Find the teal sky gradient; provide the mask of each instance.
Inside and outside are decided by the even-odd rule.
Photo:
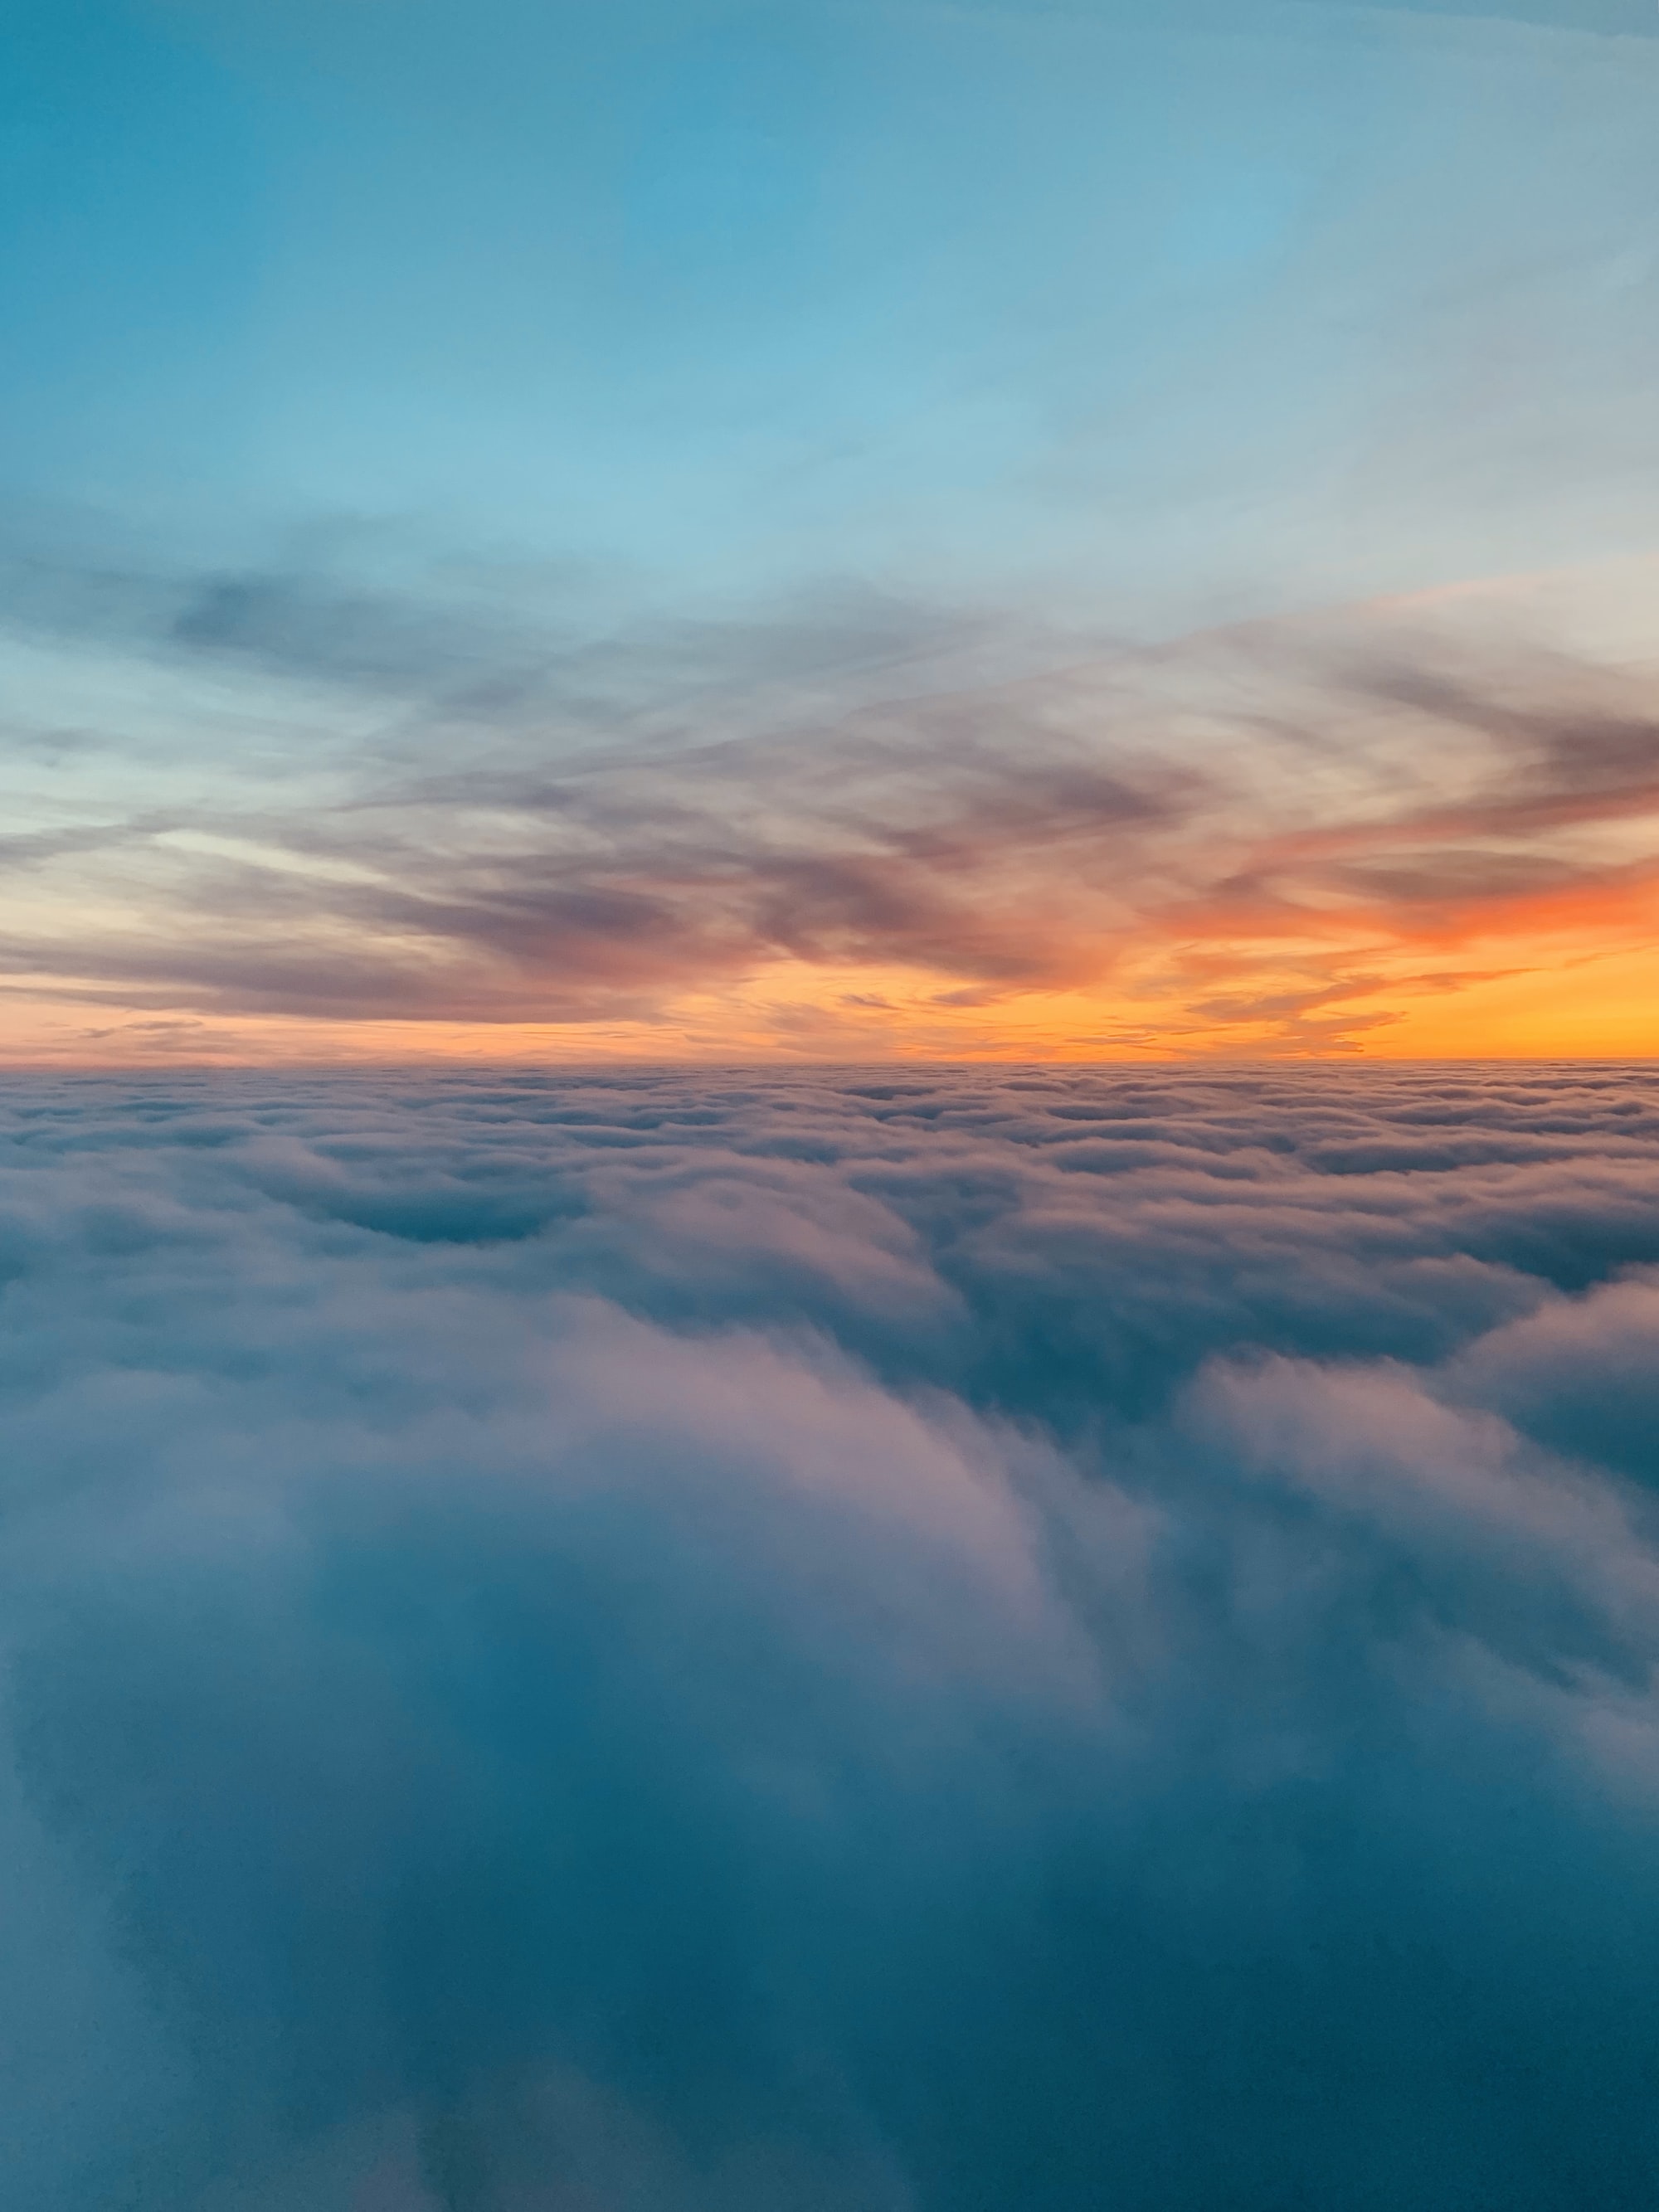
[[[1558,6],[1540,22],[1344,7],[705,6],[694,0],[590,9],[430,0],[131,6],[14,3],[6,115],[4,468],[14,496],[120,520],[195,559],[246,559],[390,531],[422,556],[552,558],[667,600],[842,577],[980,604],[1032,604],[1137,629],[1613,554],[1650,541],[1659,440],[1652,215],[1659,209],[1659,49],[1647,9]]]

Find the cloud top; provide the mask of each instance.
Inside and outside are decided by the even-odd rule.
[[[15,2184],[44,2212],[256,2204],[271,2212],[541,2212],[545,2208],[971,2207],[1385,2205],[1642,2203],[1659,2160],[1645,2083],[1656,2051],[1659,1602],[1650,1345],[1659,1325],[1659,1101],[1640,1070],[684,1073],[11,1080],[0,1100],[7,1708],[4,2101]]]

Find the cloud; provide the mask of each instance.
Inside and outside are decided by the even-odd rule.
[[[145,1015],[309,1024],[308,1037],[380,1022],[466,1029],[630,1024],[648,1048],[744,1051],[768,1035],[804,1050],[970,1048],[1017,1015],[1087,1038],[1091,1007],[1150,1042],[1348,1048],[1417,1002],[1457,998],[1574,957],[1638,956],[1651,935],[1657,746],[1644,669],[1517,641],[1514,626],[1404,605],[1236,629],[1054,668],[997,684],[966,681],[977,654],[1036,652],[973,618],[842,592],[695,623],[635,621],[607,635],[501,588],[435,597],[433,582],[349,586],[323,571],[159,578],[117,592],[70,568],[31,621],[115,656],[100,749],[51,757],[43,720],[5,856],[13,891],[3,950],[16,989]],[[122,721],[160,672],[216,726],[234,698],[246,746],[122,735]]]
[[[258,2205],[268,2212],[906,2207],[1373,2206],[1644,2203],[1659,2154],[1649,2098],[1659,1942],[1659,1558],[1649,1486],[1658,1101],[1642,1070],[1331,1070],[527,1075],[11,1079],[0,1094],[7,1725],[1,2084],[15,2187],[43,2212]]]
[[[1659,1283],[1650,1274],[1632,1274],[1577,1301],[1552,1303],[1481,1340],[1464,1354],[1453,1370],[1457,1390],[1499,1410],[1517,1426],[1565,1453],[1580,1452],[1647,1484],[1659,1484]]]

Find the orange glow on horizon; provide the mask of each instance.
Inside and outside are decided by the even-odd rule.
[[[0,1065],[75,1067],[643,1062],[1114,1061],[1247,1057],[1613,1059],[1659,1057],[1659,562],[1636,562],[1614,576],[1510,580],[1225,632],[988,693],[855,719],[809,754],[771,742],[616,757],[529,791],[520,812],[460,787],[428,814],[258,807],[191,840],[163,826],[122,877],[105,857],[81,875],[73,840],[21,880]]]
[[[1659,918],[1653,890],[1627,887],[1616,897],[1542,900],[1511,928],[1390,942],[1355,932],[1345,945],[1194,935],[1125,952],[1103,988],[964,992],[950,978],[901,970],[776,963],[727,991],[686,994],[665,1003],[654,1019],[583,1022],[325,1021],[170,1010],[110,1020],[88,1050],[86,1003],[54,997],[12,1001],[3,1062],[62,1066],[417,1065],[467,1061],[549,1065],[609,1062],[1117,1061],[1273,1056],[1389,1059],[1659,1058]]]

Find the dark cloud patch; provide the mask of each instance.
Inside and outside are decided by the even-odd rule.
[[[611,736],[645,726],[687,732],[712,707],[741,720],[741,694],[761,694],[775,713],[781,698],[872,680],[884,691],[914,668],[937,686],[939,665],[971,664],[976,650],[1008,647],[1012,626],[980,612],[927,603],[853,578],[828,580],[758,605],[652,612],[632,602],[625,617],[613,608],[617,580],[575,561],[470,560],[435,550],[409,528],[318,525],[259,562],[202,569],[173,565],[154,548],[115,539],[106,521],[0,516],[0,590],[5,628],[21,635],[133,651],[159,661],[244,671],[273,680],[382,696],[388,707],[431,720],[438,741],[459,724],[484,732],[525,726],[570,738]]]
[[[327,593],[300,580],[257,574],[211,577],[193,587],[167,627],[169,641],[198,653],[247,658],[283,672],[426,690],[494,641],[478,625],[471,630],[434,621],[433,610],[383,597],[341,591]]]
[[[0,2042],[9,2185],[39,2212],[547,2212],[577,2203],[605,2212],[1069,2212],[1086,2203],[1141,2209],[1647,2206],[1659,2172],[1650,2076],[1659,2057],[1659,1530],[1652,1500],[1659,1228],[1659,1097],[1647,1069],[1475,1068],[536,1074],[14,1079],[0,1089],[0,1504],[9,1758],[1,1768]]]
[[[1506,684],[1480,684],[1468,672],[1425,663],[1376,672],[1369,681],[1375,694],[1441,723],[1489,737],[1501,745],[1510,773],[1505,787],[1486,795],[1480,808],[1445,807],[1407,818],[1401,828],[1455,827],[1462,820],[1492,832],[1532,830],[1577,822],[1649,813],[1659,804],[1659,719],[1620,710],[1611,683],[1605,701],[1581,696],[1583,672],[1554,668],[1525,655]],[[1547,699],[1551,674],[1559,697],[1553,705]],[[1540,673],[1545,680],[1545,703],[1536,697]]]

